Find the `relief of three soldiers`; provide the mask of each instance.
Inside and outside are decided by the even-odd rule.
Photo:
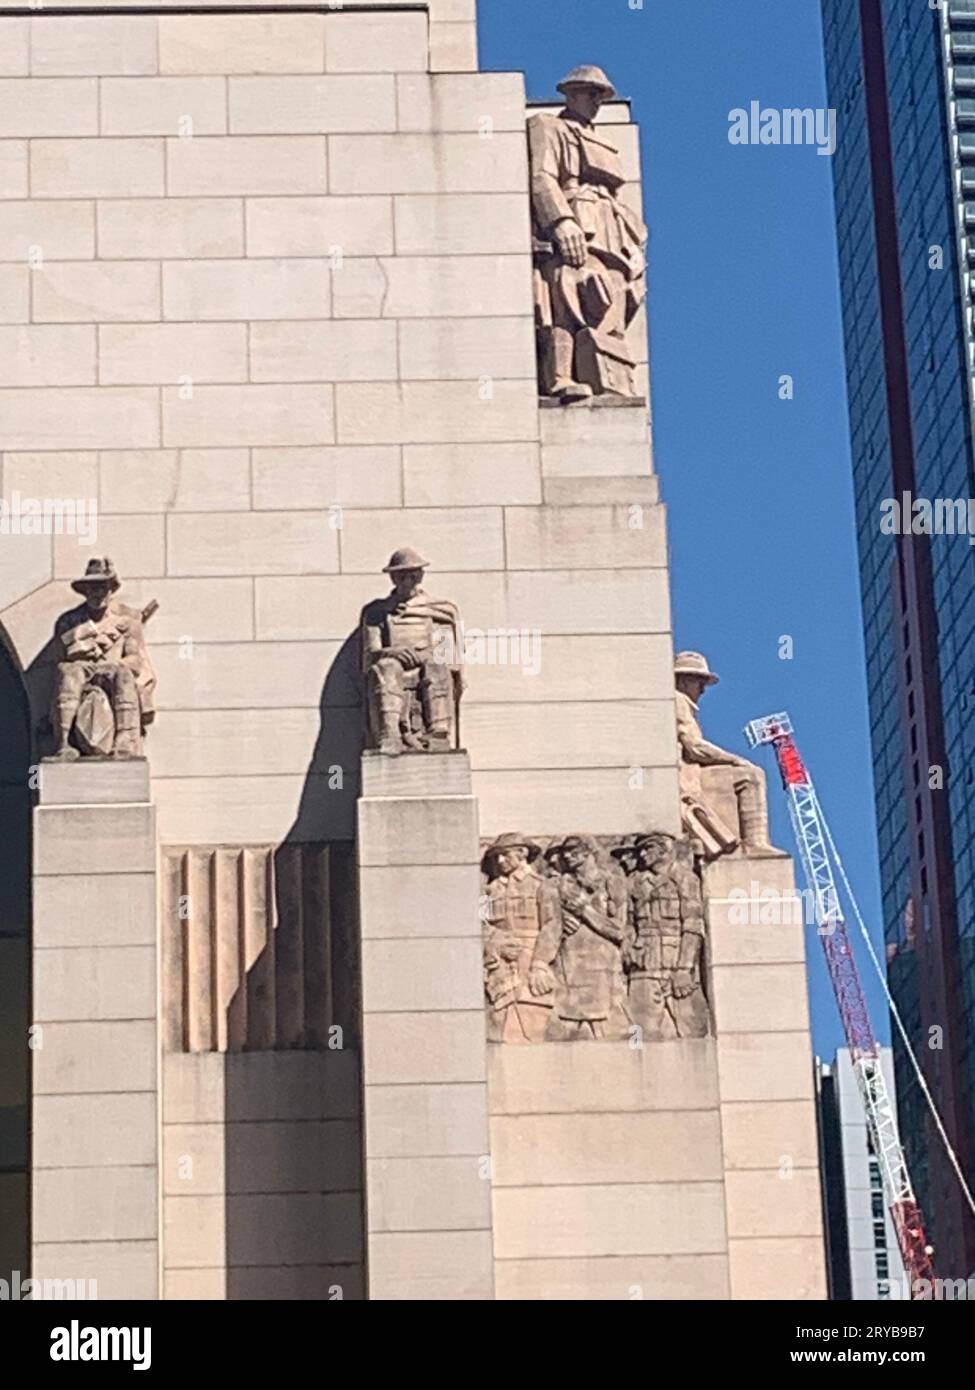
[[[708,1036],[711,1014],[703,992],[701,971],[704,924],[700,885],[693,871],[678,861],[674,837],[656,831],[605,855],[593,838],[572,835],[546,850],[517,834],[500,835],[485,852],[485,985],[489,1009],[489,1038],[497,1042],[623,1038],[641,1035],[646,1039]]]

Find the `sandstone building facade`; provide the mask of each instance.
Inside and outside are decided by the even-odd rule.
[[[39,1277],[96,1279],[101,1298],[820,1298],[824,1275],[802,926],[737,925],[731,901],[760,887],[788,899],[794,882],[787,857],[702,852],[682,821],[665,523],[649,442],[646,308],[631,292],[637,278],[586,277],[574,370],[595,387],[540,397],[536,330],[545,240],[525,119],[558,118],[560,102],[528,108],[521,74],[478,72],[474,0],[257,13],[16,13],[0,2],[0,454],[9,525],[0,539],[4,855],[2,962],[4,1264]],[[509,911],[487,850],[508,835],[545,854],[540,894],[563,923],[551,959],[554,992],[565,984],[576,892],[570,838],[589,840],[592,894],[652,935],[658,896],[630,908],[627,856],[650,831],[670,838],[677,918],[696,921],[697,1023],[647,1038],[626,1024],[513,1042],[490,1013],[532,1003],[484,990],[492,895]],[[364,753],[361,613],[382,594],[390,554],[406,545],[431,563],[426,585],[461,616],[465,688],[446,747]],[[144,615],[156,710],[141,758],[44,761],[61,660],[55,626],[92,556],[111,556],[131,612]],[[625,101],[605,99],[592,126],[623,172],[607,181],[638,246],[642,204],[637,130]],[[28,500],[96,501],[96,536],[31,525]],[[742,835],[731,774],[707,767],[700,780],[736,847]]]

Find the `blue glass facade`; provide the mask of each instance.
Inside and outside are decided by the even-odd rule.
[[[822,0],[828,88],[839,126],[834,185],[884,917],[891,990],[968,1172],[975,1121],[975,623],[975,552],[966,535],[899,537],[881,532],[881,502],[907,491],[917,498],[970,499],[973,493],[971,417],[965,316],[972,312],[965,288],[968,252],[959,232],[956,209],[970,180],[975,201],[975,140],[970,172],[953,173],[950,78],[946,78],[941,13],[916,0]],[[911,1170],[935,1240],[938,1273],[958,1277],[975,1270],[975,1238],[907,1058],[894,1037],[901,1128]],[[975,59],[975,0],[951,0],[955,90],[965,87],[968,55]],[[955,107],[959,146],[964,150],[967,127],[975,133],[975,101]]]

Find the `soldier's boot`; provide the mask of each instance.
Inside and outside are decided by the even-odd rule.
[[[115,737],[111,755],[114,759],[127,759],[142,756],[139,706],[120,701],[115,708]]]
[[[548,334],[547,353],[548,358],[546,376],[549,383],[548,394],[558,398],[564,403],[588,399],[594,394],[590,385],[573,380],[575,345],[574,333],[566,329],[553,327]]]
[[[71,732],[79,704],[77,700],[67,701],[59,700],[57,706],[57,725],[58,745],[52,757],[59,761],[71,761],[78,760],[80,756],[78,750],[71,746],[69,742]]]
[[[403,701],[398,697],[383,694],[380,698],[379,706],[380,724],[378,751],[388,755],[399,755],[403,750],[403,738],[400,721]]]
[[[767,799],[764,775],[759,775],[742,786],[739,792],[739,811],[741,827],[741,847],[744,855],[757,857],[778,855],[782,852],[778,850],[769,841]]]
[[[428,735],[427,746],[434,751],[450,751],[450,731],[451,697],[448,691],[441,689],[428,680],[423,680],[420,685],[421,706]]]

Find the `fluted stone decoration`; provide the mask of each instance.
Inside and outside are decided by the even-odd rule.
[[[700,880],[692,865],[692,846],[660,831],[621,840],[572,835],[543,844],[516,833],[505,833],[485,847],[482,859],[485,985],[489,1041],[504,1042],[689,1038],[709,1036],[712,1022],[703,984],[704,912]]]
[[[373,601],[363,609],[360,622],[361,662],[365,688],[366,720],[366,748],[393,756],[405,752],[445,752],[457,747],[459,702],[463,687],[461,619],[455,604],[431,598],[421,587],[427,561],[410,547],[396,549],[383,571],[392,579],[393,589],[388,596]]]
[[[583,66],[570,72],[557,89],[566,96],[566,107],[556,116],[540,112],[528,122],[535,260],[535,294],[541,394],[565,404],[607,394],[635,398],[634,369],[637,361],[625,333],[644,299],[646,227],[639,215],[620,200],[619,193],[625,181],[620,155],[603,125],[593,124],[602,104],[616,95],[612,85],[599,67]]]
[[[164,847],[161,899],[164,1049],[169,1052],[318,1051],[354,1046],[358,1028],[357,945],[352,924],[355,910],[353,870],[349,846],[294,842],[277,847]]]
[[[122,584],[109,557],[90,559],[83,576],[72,582],[71,588],[83,596],[83,603],[59,616],[55,628],[59,656],[51,720],[57,740],[54,760],[71,762],[81,757],[133,758],[142,756],[144,731],[154,718],[153,693],[156,679],[146,647],[143,626],[158,606],[154,602],[143,611],[127,606],[113,597]]]

